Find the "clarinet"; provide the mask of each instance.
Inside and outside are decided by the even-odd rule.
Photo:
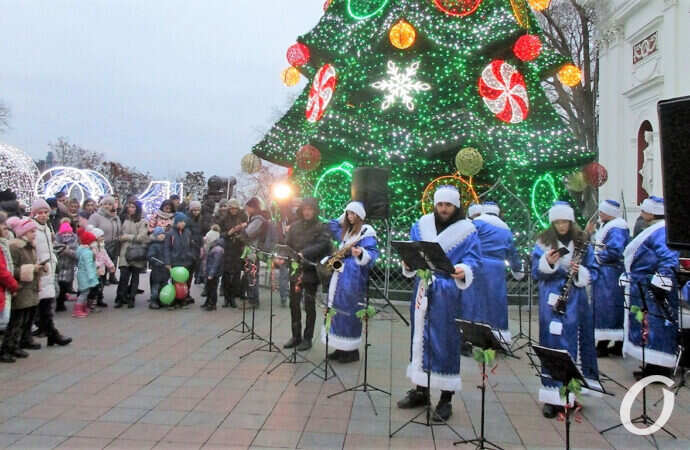
[[[561,315],[565,314],[567,304],[572,288],[576,274],[574,271],[570,271],[569,275],[559,297],[553,306],[553,311]],[[572,262],[579,265],[583,259],[586,247],[586,241],[579,236],[574,243],[574,251],[572,259]]]

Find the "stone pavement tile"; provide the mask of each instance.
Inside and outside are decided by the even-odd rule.
[[[150,411],[139,420],[139,423],[148,423],[153,424],[168,425],[173,426],[178,424],[188,413],[187,411],[181,411],[167,410],[155,409]]]
[[[16,433],[1,433],[0,431],[0,447],[4,448],[9,446],[15,442],[21,439],[25,436],[24,434]]]
[[[42,426],[49,421],[46,419],[18,417],[9,419],[0,425],[0,433],[28,434]]]
[[[137,423],[133,425],[122,434],[118,438],[129,440],[158,441],[162,439],[170,430],[173,427],[164,425]]]
[[[58,418],[64,420],[95,420],[107,412],[111,408],[103,407],[98,407],[76,406],[78,407],[69,408],[62,413]]]
[[[252,446],[279,447],[296,448],[301,436],[302,432],[292,431],[262,430],[261,429],[252,443]]]
[[[296,431],[303,431],[309,417],[303,416],[272,414],[266,421],[262,429],[271,430]]]
[[[190,377],[195,375],[200,369],[196,367],[179,367],[175,366],[162,373],[165,375],[169,376]]]
[[[85,383],[81,382],[63,391],[66,393],[89,394],[93,394],[97,393],[107,387],[110,383]]]
[[[212,379],[216,379],[220,380],[229,374],[229,370],[225,368],[209,368],[207,364],[204,368],[200,369],[195,375],[195,377]]]
[[[197,450],[201,447],[201,443],[188,443],[178,442],[160,441],[152,448],[155,450]]]
[[[61,443],[58,449],[90,449],[88,450],[97,449],[102,449],[106,447],[111,441],[111,439],[85,438],[81,437],[72,437]]]
[[[571,446],[576,448],[597,449],[608,449],[612,448],[608,441],[601,434],[594,432],[592,433],[571,433],[571,437],[570,442]],[[560,436],[564,437],[564,433]]]
[[[118,385],[136,385],[140,386],[147,385],[153,382],[158,376],[152,374],[146,375],[129,374],[122,377],[118,380]]]
[[[108,438],[113,439],[117,437],[129,428],[130,424],[111,422],[92,422],[75,435],[79,437],[104,438]]]
[[[355,434],[377,436],[388,436],[389,433],[388,420],[375,421],[369,420],[365,421],[351,420],[348,427],[348,434]],[[393,429],[397,428],[394,421],[393,425]],[[417,428],[420,426],[412,425],[413,427]],[[403,425],[400,422],[398,426]]]
[[[604,437],[614,448],[621,449],[653,449],[654,447],[649,440],[642,436],[637,436],[628,432],[625,434],[605,433]],[[677,449],[678,448],[682,448],[673,446],[669,448]]]
[[[136,393],[139,395],[152,396],[156,396],[163,397],[168,396],[179,388],[177,386],[161,385],[149,384],[151,385],[144,386]]]
[[[165,399],[164,397],[141,395],[137,393],[123,400],[117,404],[118,407],[127,408],[150,409],[155,408],[159,403]]]
[[[194,398],[200,401],[202,399],[212,390],[212,386],[198,386],[190,387],[183,385],[170,394],[169,393],[169,397],[174,398]]]
[[[519,432],[525,430],[551,430],[556,431],[556,427],[561,425],[561,422],[556,421],[553,419],[548,419],[542,416],[526,415],[510,415],[509,419],[515,429]]]
[[[190,443],[195,443],[202,444],[216,431],[216,426],[179,426],[179,425],[172,428],[162,439],[163,442]]]
[[[307,432],[336,433],[343,434],[347,432],[349,420],[326,418],[312,416],[307,423],[305,430]]]
[[[179,376],[160,375],[153,380],[149,385],[157,385],[178,387],[182,386],[184,383],[190,379],[189,377]]]
[[[266,420],[266,415],[247,414],[238,412],[232,412],[221,425],[221,428],[233,428],[248,429],[259,430],[263,425]]]
[[[279,401],[275,406],[272,412],[273,415],[288,415],[301,416],[308,417],[312,409],[311,405],[300,403],[287,402]]]
[[[69,420],[58,418],[47,423],[33,432],[32,434],[41,435],[64,436],[71,436],[75,435],[86,426],[88,425],[89,421],[79,420]]]
[[[363,434],[346,434],[343,450],[358,450],[362,449],[379,450],[389,449],[389,440],[388,436],[374,436]]]
[[[529,447],[539,446],[542,447],[564,447],[564,441],[560,434],[555,429],[543,428],[545,429],[523,428],[518,428],[517,432],[523,444]]]
[[[28,403],[11,399],[6,401],[2,402],[2,414],[7,417],[11,417],[21,415],[25,411],[30,409],[36,405],[35,403]]]
[[[21,416],[23,417],[43,419],[49,420],[53,419],[63,413],[67,408],[67,406],[61,405],[54,405],[42,403],[43,404],[39,404],[28,410],[23,412]]]
[[[313,449],[342,449],[345,436],[346,435],[338,433],[316,432],[304,432],[298,444],[298,448]]]
[[[149,450],[153,448],[156,444],[156,442],[152,441],[130,440],[122,439],[115,439],[105,448],[108,450]]]
[[[348,420],[350,416],[351,412],[351,407],[346,403],[339,407],[335,407],[331,405],[323,404],[317,404],[311,412],[311,416],[327,418],[333,418],[337,419]]]
[[[220,412],[228,413],[235,408],[240,399],[240,394],[233,396],[214,395],[212,390],[207,397],[202,400],[194,407],[194,411],[211,412],[221,413]]]
[[[243,399],[238,402],[235,409],[251,414],[267,414],[271,412],[274,408],[276,404],[275,401],[250,401],[243,398]]]
[[[211,426],[215,428],[223,422],[228,414],[222,413],[215,413],[207,412],[193,411],[187,414],[179,424],[181,426]]]
[[[68,438],[64,436],[54,436],[32,435],[28,435],[19,440],[9,447],[13,449],[51,449],[57,447]]]
[[[149,411],[145,409],[129,408],[116,407],[111,409],[106,413],[99,418],[100,421],[109,422],[116,422],[120,423],[131,424],[135,423]]]
[[[213,433],[207,443],[213,445],[221,445],[226,447],[230,446],[243,447],[248,447],[254,439],[257,433],[257,430],[241,429],[220,428]]]

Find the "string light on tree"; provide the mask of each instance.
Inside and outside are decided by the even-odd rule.
[[[393,46],[399,49],[406,49],[412,46],[416,40],[416,30],[412,25],[403,19],[402,19],[390,28],[389,39]]]
[[[287,60],[290,65],[294,67],[299,67],[304,65],[309,62],[311,56],[310,51],[308,46],[302,43],[296,43],[288,48],[286,55]]]
[[[535,60],[541,54],[542,44],[540,39],[537,35],[527,35],[520,36],[513,47],[513,51],[516,57],[522,61],[526,62]]]
[[[566,64],[559,69],[557,76],[560,82],[569,87],[574,87],[581,83],[582,77],[582,73],[580,69],[576,66],[572,64]]]
[[[388,92],[381,106],[381,110],[386,110],[395,103],[399,98],[409,111],[415,110],[414,100],[411,94],[430,90],[431,86],[427,83],[415,79],[420,65],[420,62],[414,62],[402,72],[393,61],[388,61],[387,68],[388,79],[379,81],[371,85],[376,89]]]

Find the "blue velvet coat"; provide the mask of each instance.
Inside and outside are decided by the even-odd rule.
[[[506,273],[506,263],[507,261],[516,279],[523,279],[522,264],[515,247],[512,233],[508,226],[498,216],[483,214],[473,220],[480,241],[482,258],[482,270],[476,273],[474,281],[470,290],[474,299],[471,305],[463,304],[462,317],[467,320],[476,321],[489,324],[494,328],[500,330],[501,334],[509,345],[512,337],[508,328],[508,313]]]
[[[468,220],[457,221],[438,234],[433,213],[424,216],[412,226],[410,237],[412,241],[426,241],[439,243],[454,266],[464,268],[466,278],[460,282],[447,275],[435,273],[429,285],[417,277],[410,306],[411,324],[410,362],[407,369],[407,375],[414,384],[421,386],[428,386],[426,370],[431,369],[430,382],[432,388],[450,391],[459,391],[462,386],[460,374],[460,335],[456,325],[455,319],[460,317],[464,302],[464,292],[473,282],[474,277],[481,266],[481,253],[478,235],[472,222]],[[414,277],[416,273],[403,270],[403,274],[409,278]],[[428,324],[425,318],[430,310]]]
[[[673,270],[679,266],[678,253],[669,249],[666,245],[666,235],[665,220],[652,224],[631,241],[624,251],[624,260],[626,272],[624,284],[629,294],[629,301],[631,306],[643,307],[641,293],[645,292],[648,310],[649,335],[646,343],[645,356],[646,363],[667,367],[675,367],[677,343],[677,324],[664,319],[662,311],[654,300],[649,288],[651,280],[655,275],[662,276],[671,286],[668,296],[672,316],[676,322],[678,318],[678,300],[675,276]],[[626,329],[623,352],[637,359],[642,360],[642,327],[631,311],[626,311],[625,318]]]
[[[595,248],[594,253],[595,259],[593,270],[598,273],[592,284],[592,302],[595,325],[595,341],[604,340],[623,341],[624,333],[624,290],[618,280],[624,271],[623,258],[623,252],[630,240],[630,232],[626,221],[621,218],[615,218],[604,224],[596,233],[594,237]]]
[[[560,258],[552,268],[546,260],[546,254],[553,249],[542,242],[537,242],[532,253],[532,277],[538,281],[539,295],[539,344],[546,347],[567,350],[574,361],[580,364],[581,371],[589,383],[599,387],[597,358],[594,342],[594,335],[592,311],[587,298],[586,287],[597,274],[591,270],[594,260],[594,253],[588,244],[566,306],[565,314],[561,315],[553,311],[552,305],[561,293],[568,277],[569,267],[574,250],[574,244],[571,240],[568,246],[570,253]],[[564,401],[560,398],[559,389],[561,384],[544,375],[538,401],[555,405],[563,405]],[[583,393],[592,393],[588,389],[583,389]],[[542,370],[542,374],[548,376],[548,371]]]
[[[330,281],[328,292],[328,303],[337,311],[331,322],[329,334],[329,346],[337,350],[350,351],[358,349],[361,342],[362,324],[361,320],[356,317],[356,312],[364,307],[368,279],[370,270],[374,265],[378,255],[376,232],[370,225],[363,225],[359,233],[353,236],[347,235],[341,241],[342,231],[342,223],[338,220],[331,220],[328,227],[336,240],[341,240],[339,249],[350,243],[360,241],[357,245],[362,248],[363,252],[361,256],[356,258],[350,254],[343,259],[343,272],[334,271]],[[325,342],[325,329],[322,329],[322,342]]]

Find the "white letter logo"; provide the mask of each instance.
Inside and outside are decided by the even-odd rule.
[[[673,410],[675,397],[672,391],[662,388],[663,396],[663,405],[661,413],[655,422],[647,428],[639,428],[633,425],[631,419],[631,408],[636,398],[645,387],[653,383],[659,382],[664,384],[670,388],[674,383],[672,379],[659,375],[655,375],[646,377],[634,384],[625,395],[621,403],[620,410],[620,416],[621,422],[626,429],[631,433],[642,436],[650,435],[660,430],[667,422],[670,418]]]

